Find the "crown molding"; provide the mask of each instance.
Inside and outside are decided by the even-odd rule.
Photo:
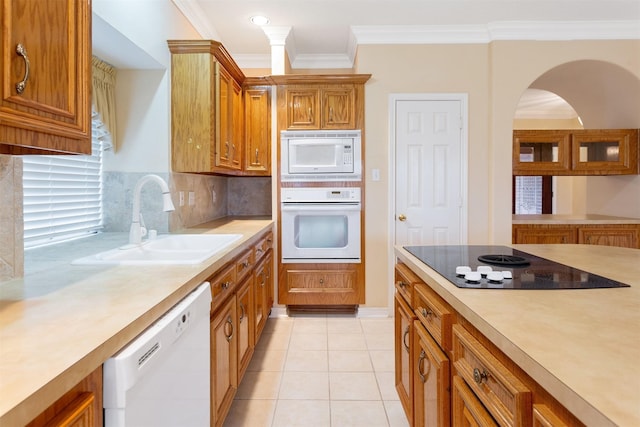
[[[207,20],[204,12],[197,2],[189,0],[171,0],[174,4],[191,24],[203,39],[220,40],[220,36],[214,26]]]
[[[321,68],[328,69],[352,68],[355,60],[347,54],[297,54],[291,62],[291,67],[294,69],[317,69]]]

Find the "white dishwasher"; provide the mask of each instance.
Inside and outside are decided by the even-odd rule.
[[[117,354],[105,362],[103,370],[104,420],[106,427],[161,427],[210,427],[210,307],[211,299],[210,284],[205,282],[175,306]]]

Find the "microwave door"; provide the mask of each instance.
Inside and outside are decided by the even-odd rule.
[[[289,173],[326,173],[353,172],[353,163],[347,167],[351,170],[345,170],[345,166],[343,162],[343,146],[334,140],[291,140],[289,143],[289,152],[288,167]]]

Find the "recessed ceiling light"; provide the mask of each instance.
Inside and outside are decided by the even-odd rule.
[[[254,16],[253,15],[250,19],[251,22],[256,25],[261,26],[265,25],[269,23],[269,19],[266,17],[258,15]]]

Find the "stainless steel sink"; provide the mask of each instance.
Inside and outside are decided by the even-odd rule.
[[[241,238],[242,234],[171,234],[158,237],[140,244],[130,244],[71,261],[73,265],[162,265],[199,264]]]

